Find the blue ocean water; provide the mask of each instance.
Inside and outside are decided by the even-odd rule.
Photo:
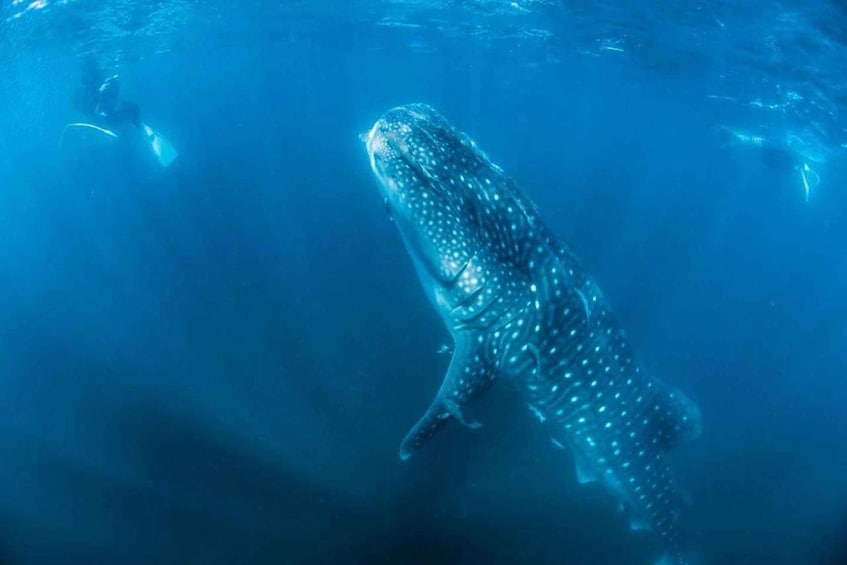
[[[450,337],[424,296],[396,229],[387,217],[359,137],[391,106],[428,102],[476,140],[534,201],[544,219],[580,256],[613,304],[646,369],[686,391],[703,412],[704,433],[672,454],[674,468],[691,499],[685,530],[697,563],[847,564],[847,254],[847,115],[847,11],[841,2],[590,2],[539,0],[378,0],[259,2],[2,0],[0,18],[0,563],[653,563],[656,541],[630,527],[602,486],[578,484],[569,454],[555,450],[508,386],[496,387],[479,402],[480,430],[452,426],[407,463],[398,460],[398,443],[432,401],[450,358],[438,352]],[[139,104],[142,118],[179,149],[177,161],[163,169],[141,144],[113,143],[96,135],[62,137],[66,123],[84,121],[73,101],[86,60],[122,77],[121,97]]]

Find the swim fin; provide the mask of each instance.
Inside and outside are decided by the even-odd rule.
[[[103,135],[112,138],[118,138],[117,134],[111,130],[97,126],[93,124],[80,122],[68,123],[63,130],[59,145],[62,146],[66,136],[70,131],[91,132],[96,135]]]
[[[161,135],[146,124],[142,124],[142,128],[145,136],[145,141],[150,144],[151,149],[162,167],[168,167],[175,161],[179,154],[170,142]]]

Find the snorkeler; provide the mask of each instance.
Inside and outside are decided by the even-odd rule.
[[[125,124],[130,124],[137,128],[141,128],[140,109],[136,103],[120,100],[120,77],[116,74],[100,81],[92,77],[96,76],[90,71],[85,71],[83,75],[82,88],[76,99],[78,109],[83,112],[85,116],[102,127],[115,128]]]
[[[104,79],[94,59],[89,57],[83,61],[81,77],[81,87],[74,96],[75,107],[85,116],[86,122],[74,122],[65,127],[60,145],[64,143],[68,133],[75,131],[94,132],[95,135],[115,140],[126,137],[132,137],[131,131],[127,132],[124,126],[130,126],[139,132],[161,166],[166,168],[177,158],[178,153],[169,142],[149,126],[141,121],[139,104],[120,99],[120,77],[115,74]]]
[[[798,173],[800,178],[806,202],[810,199],[812,190],[820,183],[820,178],[817,172],[809,165],[809,161],[820,161],[797,149],[799,137],[790,134],[784,138],[776,137],[771,137],[735,130],[722,125],[718,130],[726,145],[740,145],[754,147],[759,149],[762,162],[767,167],[780,173]]]

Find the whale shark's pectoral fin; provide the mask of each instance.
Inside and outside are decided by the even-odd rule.
[[[443,402],[444,407],[451,416],[459,421],[461,424],[470,429],[478,429],[483,426],[479,422],[466,420],[461,411],[461,409],[457,402],[447,397]]]
[[[649,521],[645,518],[639,515],[633,515],[630,519],[630,529],[633,531],[647,531],[652,530],[652,526]]]
[[[586,484],[598,481],[601,478],[595,467],[590,462],[587,457],[579,452],[574,452],[577,479],[580,484]]]
[[[451,419],[456,419],[470,429],[477,429],[482,426],[477,422],[466,419],[462,412],[463,406],[487,389],[493,381],[495,373],[493,363],[488,360],[486,353],[486,341],[483,334],[466,332],[457,337],[455,348],[448,370],[438,394],[429,409],[406,436],[400,445],[400,458],[406,460],[432,437]]]

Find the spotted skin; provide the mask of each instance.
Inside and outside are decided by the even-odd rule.
[[[389,212],[398,226],[424,288],[456,341],[450,367],[434,403],[401,443],[400,457],[406,459],[453,419],[475,428],[464,416],[461,409],[498,379],[512,381],[524,392],[530,409],[550,431],[554,444],[572,451],[580,482],[601,481],[629,511],[632,528],[656,530],[666,549],[665,562],[682,563],[676,524],[682,501],[665,460],[665,452],[677,444],[700,434],[700,417],[696,406],[681,393],[642,373],[605,297],[574,256],[541,221],[533,205],[473,141],[426,104],[414,104],[391,109],[362,137]]]

